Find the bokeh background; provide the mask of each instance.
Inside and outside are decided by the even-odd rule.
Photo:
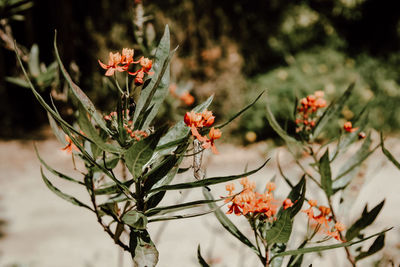
[[[256,105],[231,125],[225,135],[230,136],[231,144],[244,145],[276,138],[265,117],[265,102],[268,101],[278,121],[290,131],[294,131],[295,124],[287,116],[292,113],[295,100],[317,90],[324,90],[328,101],[340,95],[350,83],[356,82],[355,92],[342,113],[338,122],[331,125],[332,129],[337,129],[364,107],[369,106],[369,125],[394,137],[400,128],[400,1],[360,0],[260,0],[250,1],[228,0],[215,1],[211,0],[196,1],[190,0],[135,0],[34,0],[0,0],[0,135],[4,149],[17,154],[29,148],[19,146],[29,139],[48,139],[47,116],[27,88],[13,50],[13,39],[17,42],[24,61],[28,65],[31,78],[44,97],[49,99],[51,95],[65,118],[72,119],[73,114],[65,85],[56,68],[53,45],[54,31],[57,30],[57,43],[64,63],[76,82],[103,111],[108,112],[113,109],[111,98],[116,95],[110,89],[97,60],[107,61],[109,51],[118,51],[125,47],[133,47],[140,54],[151,54],[164,29],[164,25],[169,24],[173,47],[179,45],[171,66],[172,85],[178,93],[189,92],[195,97],[195,103],[187,105],[172,94],[168,98],[159,120],[176,121],[186,110],[215,93],[215,99],[212,108],[219,121],[227,118],[256,97],[262,90],[267,92]],[[0,215],[0,239],[2,233],[7,234],[7,220]],[[7,173],[5,169],[14,168],[3,163],[0,175]]]

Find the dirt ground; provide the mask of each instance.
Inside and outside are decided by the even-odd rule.
[[[49,267],[90,267],[131,266],[129,255],[120,251],[97,223],[95,217],[87,210],[74,206],[59,198],[47,189],[40,176],[40,165],[35,155],[32,141],[0,141],[0,219],[7,221],[3,229],[5,236],[0,241],[0,266]],[[212,213],[203,217],[174,221],[166,223],[157,222],[149,225],[149,230],[160,253],[159,266],[199,266],[196,257],[197,245],[201,245],[203,256],[212,261],[214,266],[260,266],[252,252],[231,236],[220,226]],[[348,215],[338,214],[348,226],[359,217],[366,202],[370,209],[385,198],[385,205],[374,225],[365,232],[371,234],[389,227],[396,227],[387,235],[385,249],[371,260],[377,259],[382,256],[393,260],[396,265],[400,264],[400,210],[400,172],[390,163],[385,160],[380,150],[368,161],[365,176],[369,177],[366,184],[355,199]],[[272,158],[265,168],[250,177],[260,186],[277,174],[276,160],[277,151],[280,151],[280,160],[294,181],[299,178],[300,172],[294,168],[286,152],[279,148],[272,148],[264,143],[245,148],[239,148],[231,146],[219,146],[220,155],[207,155],[204,161],[207,168],[207,177],[241,173],[247,164],[250,169],[259,166],[266,157]],[[61,145],[53,138],[35,142],[41,154],[48,164],[62,172],[78,177],[78,173],[72,170],[71,156],[60,150]],[[320,258],[316,255],[308,255],[304,261],[304,266],[343,266],[348,266],[341,248],[330,253],[328,257]],[[89,201],[84,191],[74,184],[49,176],[54,184],[83,201]],[[169,193],[164,204],[193,200],[202,197],[201,190],[193,190],[188,193],[175,191]],[[288,190],[281,177],[277,175],[277,198],[284,198]],[[387,146],[400,159],[400,148],[395,139],[390,139]],[[250,230],[241,219],[231,215],[232,219],[237,222],[243,232],[251,236]],[[212,188],[212,193],[217,197],[225,194],[223,185]],[[294,239],[304,233],[304,224],[294,230]],[[186,179],[193,179],[190,172],[176,177],[176,182]],[[371,266],[371,261],[361,261],[359,266]]]

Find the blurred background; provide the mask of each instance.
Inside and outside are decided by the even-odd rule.
[[[400,67],[400,1],[363,0],[253,1],[249,4],[242,1],[192,1],[156,0],[150,1],[116,0],[55,1],[49,0],[26,1],[20,0],[0,0],[0,7],[0,113],[0,137],[5,138],[27,138],[27,132],[32,133],[47,123],[46,115],[33,98],[31,92],[23,88],[25,84],[13,50],[13,38],[20,44],[26,62],[30,61],[30,75],[45,97],[51,93],[61,106],[67,96],[64,90],[64,82],[58,78],[53,46],[54,31],[58,30],[58,46],[63,60],[77,83],[103,110],[112,109],[109,98],[112,94],[103,79],[104,75],[97,60],[107,61],[109,51],[119,51],[123,47],[135,47],[138,57],[141,52],[151,54],[151,49],[144,51],[143,47],[151,48],[159,41],[166,23],[170,26],[173,46],[180,45],[172,64],[172,80],[179,90],[189,91],[195,98],[194,105],[213,93],[217,95],[213,108],[219,119],[227,117],[253,99],[263,90],[268,91],[261,101],[230,128],[240,142],[258,141],[274,136],[264,116],[264,103],[268,99],[279,121],[284,121],[292,110],[295,97],[302,97],[317,90],[325,90],[328,100],[342,93],[351,82],[356,81],[356,93],[342,116],[349,120],[356,111],[368,103],[370,107],[370,122],[373,127],[387,131],[397,131],[400,126],[399,102],[400,98],[400,78],[398,74]],[[246,140],[246,132],[251,132],[250,137]],[[64,111],[68,115],[68,107]]]
[[[166,24],[170,26],[172,47],[180,45],[171,65],[171,91],[160,118],[176,121],[189,109],[215,93],[215,99],[211,108],[220,122],[226,119],[266,90],[262,99],[224,132],[235,144],[248,145],[254,142],[276,138],[265,116],[265,102],[269,102],[278,121],[292,131],[296,128],[291,118],[296,100],[319,89],[324,91],[328,102],[341,94],[351,82],[356,82],[356,91],[342,113],[337,125],[331,125],[336,130],[368,104],[370,126],[386,133],[397,134],[400,128],[400,1],[358,0],[257,0],[253,1],[225,0],[218,1],[168,0],[56,0],[0,0],[0,134],[4,160],[13,152],[27,158],[34,157],[30,146],[25,147],[24,139],[49,139],[47,116],[28,88],[16,60],[13,43],[15,39],[33,82],[47,100],[52,96],[64,117],[71,120],[73,115],[65,83],[58,73],[53,46],[54,31],[57,30],[57,43],[63,61],[76,82],[102,111],[109,112],[113,110],[113,102],[108,100],[117,94],[112,91],[97,60],[107,62],[109,51],[119,51],[124,47],[134,47],[136,56],[152,54]],[[1,175],[11,179],[15,173],[5,170],[10,167],[3,160],[0,164]],[[0,239],[7,224],[0,215]],[[181,97],[186,91],[194,96],[194,102]],[[34,161],[31,168],[38,168],[38,162]],[[50,144],[41,144],[45,148]],[[0,195],[0,212],[2,208]]]

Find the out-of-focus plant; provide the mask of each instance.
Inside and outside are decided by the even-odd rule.
[[[53,88],[59,85],[58,65],[56,61],[47,66],[46,67],[44,63],[40,63],[39,54],[39,48],[35,43],[31,48],[30,52],[27,56],[28,69],[28,73],[30,80],[33,84],[39,91],[43,92],[49,87]],[[24,78],[16,77],[6,77],[6,81],[17,85],[26,88],[30,88],[29,84]]]
[[[263,266],[282,266],[284,256],[291,256],[288,262],[288,266],[301,266],[304,253],[319,252],[340,247],[344,248],[349,262],[352,266],[356,266],[359,261],[379,251],[384,247],[385,233],[390,229],[365,237],[362,231],[374,222],[384,204],[384,200],[370,210],[365,206],[361,216],[351,226],[347,227],[340,221],[350,215],[349,210],[359,191],[354,194],[349,194],[349,190],[354,190],[353,183],[360,183],[359,179],[354,179],[362,169],[362,163],[380,146],[390,158],[383,145],[383,139],[377,146],[372,146],[371,132],[366,129],[368,118],[368,113],[366,108],[356,115],[352,121],[345,122],[334,138],[321,142],[320,136],[328,129],[329,123],[336,120],[355,88],[353,83],[341,97],[334,101],[328,107],[322,90],[299,100],[294,109],[294,114],[296,129],[293,135],[284,130],[276,120],[268,105],[266,109],[266,116],[272,128],[285,142],[297,165],[303,173],[302,177],[297,183],[293,183],[287,176],[278,161],[279,172],[292,190],[285,200],[275,200],[272,193],[275,189],[274,183],[268,182],[264,191],[256,192],[254,183],[243,177],[241,181],[243,188],[238,195],[234,193],[234,184],[227,185],[228,196],[225,201],[230,202],[228,214],[233,213],[245,217],[254,233],[253,241],[244,235],[239,230],[221,210],[215,212],[216,216],[225,229],[247,246],[257,255]],[[308,217],[307,232],[296,250],[287,250],[288,245],[293,229],[294,216],[301,211],[303,215]],[[312,193],[306,194],[306,182],[314,183],[324,195],[325,199],[312,200]],[[355,142],[362,142],[360,147],[347,161],[339,160],[349,156],[344,154]],[[369,249],[365,250],[360,247],[353,249],[349,247],[374,237],[376,237]],[[333,238],[340,243],[324,245],[313,245],[327,241]],[[200,263],[204,266],[208,266],[202,257],[199,248],[198,255]],[[337,206],[332,200],[341,194],[341,201]],[[203,190],[207,199],[213,199],[209,191]],[[302,210],[304,200],[308,201],[308,208]],[[316,233],[323,233],[322,237]],[[393,158],[393,163],[398,164]],[[215,207],[214,203],[209,206]],[[303,158],[298,157],[303,154]],[[322,205],[317,203],[327,203]]]
[[[106,233],[124,250],[130,252],[136,266],[155,266],[158,261],[158,252],[147,230],[147,224],[155,222],[200,216],[215,211],[218,207],[201,212],[186,214],[170,214],[184,210],[221,201],[221,200],[199,200],[168,206],[159,206],[167,191],[205,187],[233,180],[253,173],[263,167],[266,163],[256,169],[243,174],[209,178],[204,178],[201,169],[201,160],[203,151],[209,148],[217,154],[216,142],[222,135],[221,129],[254,104],[250,104],[225,123],[213,127],[215,118],[212,112],[207,110],[212,101],[213,96],[187,113],[184,118],[173,126],[153,124],[155,118],[169,91],[169,71],[170,61],[176,49],[170,51],[170,35],[167,26],[152,60],[143,56],[136,60],[133,49],[124,48],[122,52],[110,53],[108,61],[104,62],[99,59],[99,64],[118,93],[115,110],[108,114],[102,115],[87,96],[73,81],[64,67],[58,52],[55,37],[54,46],[58,64],[71,92],[73,103],[76,107],[76,124],[71,125],[62,118],[53,101],[49,104],[43,99],[31,81],[17,50],[17,56],[29,87],[38,101],[47,112],[52,129],[57,138],[66,146],[62,149],[71,153],[75,169],[75,157],[82,160],[86,170],[81,172],[83,179],[77,179],[59,172],[48,165],[36,150],[39,159],[42,165],[41,172],[43,180],[49,189],[57,195],[73,204],[87,209],[94,213]],[[55,176],[85,187],[90,197],[91,204],[85,203],[55,187],[47,177],[43,167]],[[193,165],[195,181],[170,185],[177,173],[184,171],[179,166],[184,157],[194,156]],[[122,175],[118,175],[116,168],[122,168]],[[120,79],[125,83],[120,85]]]
[[[292,114],[292,104],[296,97],[314,92],[320,90],[324,91],[328,100],[340,97],[340,89],[357,79],[357,84],[353,92],[354,96],[345,104],[340,114],[341,119],[329,125],[331,131],[326,131],[325,138],[334,137],[336,132],[341,128],[343,122],[354,119],[357,113],[363,109],[367,103],[370,111],[370,118],[369,125],[374,128],[386,131],[396,131],[400,126],[400,111],[397,104],[400,100],[399,96],[400,86],[395,66],[399,61],[397,56],[393,56],[385,61],[373,58],[365,54],[352,58],[347,56],[341,50],[330,47],[320,47],[298,53],[288,58],[287,65],[275,69],[265,74],[259,75],[248,84],[252,87],[261,88],[267,88],[269,95],[269,104],[278,122],[286,127],[293,135],[295,127],[293,117],[288,117],[287,114]],[[239,129],[243,131],[251,131],[257,133],[259,139],[273,136],[266,122],[265,102],[261,101],[256,104],[254,108],[242,118]],[[254,97],[254,92],[249,91],[246,95],[250,98]]]

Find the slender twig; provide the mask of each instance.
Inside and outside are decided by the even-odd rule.
[[[344,247],[344,249],[345,249],[348,261],[350,262],[353,267],[356,267],[356,262],[353,256],[352,256],[348,247]],[[337,222],[337,218],[333,209],[333,206],[330,198],[328,196],[328,201],[330,209],[331,209],[332,217],[333,220],[336,224]],[[342,233],[339,230],[339,235],[341,240],[344,240],[343,237]]]
[[[118,237],[117,241],[114,234],[111,230],[109,226],[105,225],[98,211],[98,208],[96,200],[96,195],[94,194],[95,188],[94,184],[93,179],[90,179],[91,183],[91,191],[93,192],[89,192],[91,199],[92,204],[97,218],[98,223],[103,227],[104,231],[108,233],[109,236],[113,239],[116,244],[120,246],[124,250],[129,252],[129,246],[125,245]]]

